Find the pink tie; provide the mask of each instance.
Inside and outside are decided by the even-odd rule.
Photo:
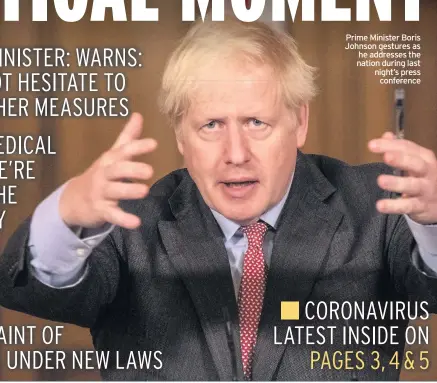
[[[241,282],[238,299],[241,350],[244,375],[245,380],[250,380],[252,373],[252,363],[263,302],[267,276],[267,268],[265,264],[262,247],[264,236],[267,230],[267,225],[261,221],[257,223],[247,226],[241,228],[246,235],[248,240],[248,248],[244,256],[243,272]]]

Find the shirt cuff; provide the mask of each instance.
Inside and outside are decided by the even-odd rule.
[[[51,288],[58,289],[66,289],[74,287],[80,284],[84,279],[87,275],[89,267],[88,264],[81,265],[77,270],[73,270],[65,274],[59,275],[48,273],[36,268],[31,265],[31,271],[35,278],[45,285]]]
[[[406,220],[415,239],[420,249],[426,253],[433,256],[437,256],[437,224],[425,225],[416,222],[406,215],[405,216]]]
[[[417,244],[418,252],[420,254],[416,254],[416,259],[413,259],[415,266],[427,275],[435,277],[437,276],[437,225],[434,224],[430,225],[423,225],[416,222],[406,215],[405,216],[406,220],[414,237]],[[422,262],[418,259],[417,255],[420,257]]]
[[[81,269],[94,248],[100,244],[113,229],[113,225],[105,225],[100,233],[96,230],[91,231],[91,235],[85,238],[81,238],[69,227],[65,223],[60,216],[59,211],[59,203],[60,197],[66,185],[64,184],[38,205],[33,215],[30,226],[30,230],[29,245],[32,258],[31,265],[36,269],[44,273],[60,275],[65,275]],[[89,230],[82,230],[84,234],[88,234]]]

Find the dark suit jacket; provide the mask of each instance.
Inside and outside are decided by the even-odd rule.
[[[90,255],[86,276],[78,286],[59,290],[47,287],[33,277],[28,267],[29,253],[28,245],[29,219],[20,226],[10,240],[0,260],[0,304],[11,309],[50,319],[90,327],[96,350],[118,350],[122,364],[127,360],[129,351],[158,350],[162,352],[162,369],[116,370],[114,359],[110,368],[101,372],[104,379],[215,380],[228,380],[232,378],[231,358],[228,346],[222,308],[228,308],[234,327],[237,357],[240,361],[237,308],[228,259],[220,229],[187,171],[179,170],[168,175],[153,186],[148,197],[141,201],[126,202],[124,208],[140,216],[143,222],[140,229],[129,231],[118,228]],[[301,311],[306,301],[429,301],[429,311],[436,311],[437,280],[427,276],[413,265],[415,243],[404,217],[379,214],[375,208],[375,200],[388,196],[376,184],[377,175],[391,170],[382,165],[349,166],[329,157],[304,155],[299,152],[294,180],[276,232],[253,366],[253,380],[297,380],[352,379],[352,370],[310,368],[310,350],[329,351],[355,349],[340,344],[319,346],[313,345],[274,344],[273,327],[282,337],[287,326],[306,325],[332,325],[329,321],[307,321]],[[384,372],[372,370],[369,365],[372,358],[366,356],[366,368],[356,372],[358,379],[398,379],[399,370],[387,367]],[[281,301],[300,301],[301,321],[280,321]],[[397,346],[356,346],[355,350],[380,351],[382,362],[387,364],[396,349],[402,352],[404,343]],[[384,323],[405,328],[407,321]],[[343,326],[342,320],[333,324]]]

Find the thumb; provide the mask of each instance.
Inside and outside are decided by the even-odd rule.
[[[124,145],[129,142],[138,139],[141,135],[143,128],[143,117],[138,113],[133,113],[129,120],[119,135],[114,144],[112,148],[117,148]]]

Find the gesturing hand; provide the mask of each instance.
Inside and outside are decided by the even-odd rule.
[[[422,224],[430,224],[437,223],[437,162],[435,154],[430,150],[404,139],[396,139],[392,133],[386,133],[379,139],[374,139],[369,142],[369,148],[371,152],[383,154],[384,162],[393,167],[406,171],[405,177],[401,177],[392,175],[382,175],[378,177],[378,184],[381,188],[389,191],[401,193],[403,198],[381,200],[377,202],[377,208],[380,212],[390,214],[406,214],[415,221]]]
[[[152,139],[140,139],[143,127],[143,120],[140,114],[133,114],[114,144],[111,149],[104,153],[82,174],[70,180],[66,186],[60,198],[59,209],[61,217],[67,225],[88,228],[94,228],[99,227],[106,223],[114,224],[129,229],[137,228],[141,223],[139,218],[122,210],[118,205],[120,200],[145,198],[149,190],[148,186],[138,181],[149,180],[153,174],[153,168],[147,164],[133,161],[133,157],[154,151],[158,143]],[[130,179],[131,183],[123,182]]]

